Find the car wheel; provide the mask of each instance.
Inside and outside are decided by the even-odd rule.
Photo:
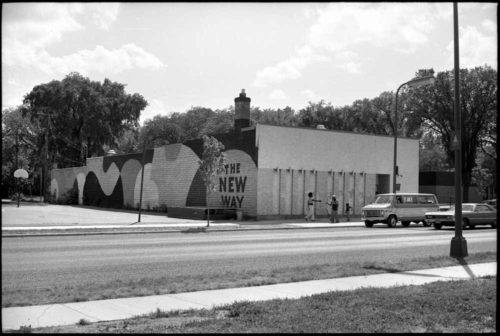
[[[391,215],[387,220],[387,222],[388,226],[392,228],[396,227],[397,222],[397,218],[393,215]]]
[[[434,228],[438,230],[440,230],[442,228],[442,224],[434,224]]]
[[[410,222],[408,221],[402,221],[402,225],[405,227],[408,227],[410,224]]]
[[[493,228],[497,228],[497,221],[495,218],[495,221],[494,219],[492,223],[491,224],[492,229]]]
[[[370,221],[365,221],[364,224],[365,222],[365,226],[369,228],[373,227],[373,225],[374,223]]]
[[[431,225],[427,222],[427,221],[423,220],[422,223],[424,227],[427,227]]]

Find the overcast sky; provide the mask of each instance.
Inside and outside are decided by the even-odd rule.
[[[373,98],[385,91],[395,91],[399,85],[411,79],[419,69],[432,68],[437,72],[453,69],[453,3],[425,3],[8,3],[2,5],[2,108],[20,105],[24,96],[36,85],[62,79],[70,72],[77,72],[93,80],[102,82],[105,78],[125,84],[127,93],[139,93],[150,103],[141,116],[141,122],[158,114],[167,115],[173,112],[186,112],[192,105],[220,109],[232,106],[241,89],[245,89],[253,107],[282,108],[289,106],[297,110],[322,99],[336,106],[348,105],[358,99]],[[488,65],[497,68],[497,3],[459,3],[460,45],[460,67],[465,68]]]

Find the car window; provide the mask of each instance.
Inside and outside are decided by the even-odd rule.
[[[416,204],[417,202],[416,197],[414,196],[402,196],[402,199],[403,203],[408,204]]]
[[[484,205],[477,205],[476,208],[478,211],[483,212],[490,212],[492,211],[488,206]]]
[[[384,195],[382,196],[378,196],[375,201],[375,203],[392,203],[393,197],[393,196],[388,195]]]
[[[436,204],[435,198],[431,196],[418,196],[418,203],[423,204]]]
[[[474,206],[472,205],[466,205],[462,204],[462,211],[474,211]]]

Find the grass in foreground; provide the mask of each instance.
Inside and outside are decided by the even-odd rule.
[[[396,332],[400,333],[421,332],[472,333],[496,332],[496,277],[462,281],[437,282],[420,286],[408,286],[385,289],[362,289],[344,292],[332,292],[294,300],[276,300],[252,303],[242,302],[224,306],[211,310],[194,310],[170,313],[158,311],[149,315],[121,321],[95,323],[88,325],[79,324],[70,326],[32,329],[28,331],[36,333],[338,333],[381,333]]]
[[[395,272],[460,265],[457,260],[448,256],[438,256],[434,257],[424,257],[396,262],[377,262],[330,264],[317,265],[309,267],[290,267],[258,272],[254,271],[238,272],[229,271],[209,276],[205,275],[197,277],[180,276],[166,276],[159,278],[150,278],[146,277],[135,281],[113,281],[99,285],[91,283],[86,283],[76,286],[58,286],[43,288],[25,288],[21,290],[12,290],[2,287],[2,307],[23,306],[107,299],[166,294],[216,289],[255,286],[282,283],[363,275],[391,272]],[[467,257],[466,262],[470,264],[497,261],[496,252],[474,253]]]

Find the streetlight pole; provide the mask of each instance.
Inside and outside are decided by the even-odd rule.
[[[413,88],[420,87],[420,86],[433,84],[435,80],[434,76],[426,76],[411,80],[400,85],[396,91],[394,107],[394,123],[393,121],[394,129],[394,143],[393,166],[393,193],[397,193],[396,186],[396,176],[398,175],[397,156],[397,149],[398,115],[398,110],[397,106],[399,90],[404,86],[408,86]]]
[[[451,239],[450,257],[461,258],[468,256],[467,249],[467,243],[465,239],[462,235],[462,173],[461,132],[462,125],[461,121],[459,79],[459,45],[458,22],[458,12],[456,1],[453,5],[454,23],[454,81],[455,86],[454,103],[455,133],[454,138],[452,142],[452,146],[454,150],[455,158],[455,213],[455,236]]]

